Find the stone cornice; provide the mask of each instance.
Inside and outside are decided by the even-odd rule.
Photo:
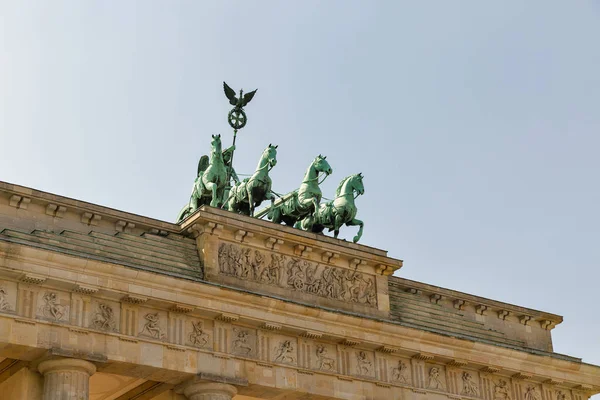
[[[442,296],[452,301],[455,309],[463,309],[466,304],[473,305],[480,315],[484,315],[491,314],[495,314],[498,318],[503,319],[510,315],[517,315],[524,325],[533,320],[539,321],[542,325],[546,321],[546,327],[552,328],[564,321],[562,316],[542,311],[527,308],[482,297],[465,293],[399,277],[390,277],[390,284],[396,286],[402,290],[425,295],[431,298],[431,296]]]
[[[427,352],[440,361],[458,359],[478,368],[483,368],[485,362],[492,362],[500,369],[511,371],[516,360],[522,365],[521,374],[529,374],[542,381],[550,379],[563,381],[569,385],[593,385],[600,375],[600,367],[553,357],[548,353],[531,354],[531,351],[521,350],[454,338],[403,326],[379,319],[309,307],[305,305],[252,294],[234,289],[228,290],[221,285],[182,280],[91,260],[87,260],[85,272],[78,267],[79,263],[70,256],[22,246],[16,257],[13,252],[7,251],[11,245],[0,241],[0,256],[5,257],[7,268],[2,268],[3,276],[12,277],[16,280],[26,272],[48,277],[45,285],[62,284],[73,285],[77,281],[91,282],[104,293],[118,293],[129,285],[133,285],[148,298],[148,304],[168,309],[176,303],[192,307],[208,315],[237,314],[241,322],[257,325],[267,322],[283,326],[280,331],[299,334],[308,330],[319,333],[330,340],[346,338],[360,342],[361,346],[375,350],[383,345],[392,345],[398,349],[398,354],[408,355]],[[353,332],[353,337],[342,337],[338,332]],[[304,315],[300,325],[296,323],[298,315]],[[548,375],[538,376],[540,370],[548,371]]]

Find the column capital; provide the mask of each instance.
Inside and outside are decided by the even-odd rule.
[[[209,382],[193,382],[193,381],[183,387],[183,393],[187,399],[192,400],[230,400],[237,394],[237,390],[235,386],[229,384]]]
[[[61,359],[55,359],[43,361],[38,365],[38,369],[41,374],[44,375],[51,372],[61,372],[72,371],[83,372],[90,376],[96,372],[96,366],[90,362],[85,360],[78,359],[72,358],[65,358]]]

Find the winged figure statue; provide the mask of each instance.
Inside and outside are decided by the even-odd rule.
[[[240,109],[247,105],[252,99],[257,91],[257,89],[253,91],[249,92],[244,95],[242,90],[240,90],[239,97],[236,97],[236,92],[229,86],[223,81],[223,86],[226,97],[229,99],[230,104],[236,108]]]

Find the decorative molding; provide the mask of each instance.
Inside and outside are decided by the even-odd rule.
[[[464,310],[467,303],[465,300],[460,299],[456,299],[455,301],[454,299],[453,306],[454,308],[460,310]]]
[[[161,230],[154,228],[151,229],[147,232],[154,235],[162,236],[165,237],[169,235],[169,232],[165,231],[166,230]]]
[[[381,264],[376,264],[375,269],[376,273],[380,275],[388,276],[392,275],[395,271],[396,269],[389,265]]]
[[[398,349],[392,347],[386,346],[382,346],[378,348],[375,350],[382,353],[392,354],[398,351]]]
[[[255,235],[251,232],[246,231],[239,229],[241,230],[237,230],[234,235],[235,240],[241,243],[243,242],[247,242],[248,240],[249,239],[253,237]]]
[[[193,312],[194,307],[192,306],[181,304],[174,304],[170,309],[170,311],[175,313],[182,314],[186,314],[191,312],[192,310]]]
[[[307,370],[303,369],[297,369],[297,371],[299,374],[308,375],[314,375],[314,372],[312,371]]]
[[[14,195],[10,197],[9,201],[9,205],[16,208],[26,210],[31,201],[30,197],[25,197],[17,195]]]
[[[268,237],[265,241],[265,247],[270,250],[278,251],[280,247],[284,242],[282,239],[280,239],[273,237]]]
[[[345,346],[349,347],[353,347],[358,345],[362,342],[345,338],[339,342],[339,344]]]
[[[224,313],[223,313],[214,318],[217,320],[229,323],[237,321],[239,319],[239,315]]]
[[[184,352],[186,351],[186,348],[184,347],[177,346],[170,344],[172,345],[166,345],[166,348],[173,351]]]
[[[481,367],[480,371],[485,373],[494,374],[499,372],[500,370],[501,369],[493,366],[486,366],[482,368]]]
[[[479,304],[481,305],[477,305],[475,308],[476,313],[480,315],[487,315],[487,312],[489,308],[487,305],[485,305]]]
[[[70,327],[67,329],[71,332],[79,334],[88,335],[89,333],[89,331],[82,329],[74,327]]]
[[[337,253],[329,251],[324,251],[321,256],[321,260],[324,262],[333,264],[338,260],[340,256],[339,253]]]
[[[532,316],[528,315],[523,315],[519,317],[519,322],[524,325],[527,326],[532,319]]]
[[[31,274],[26,274],[19,280],[24,283],[35,285],[40,285],[44,283],[47,279],[48,278],[39,275]]]
[[[37,324],[33,321],[27,320],[28,319],[17,318],[13,318],[13,320],[17,323],[29,325],[35,326]]]
[[[513,373],[512,378],[518,380],[522,380],[531,379],[533,375],[524,373],[519,372],[519,373],[514,374]]]
[[[120,220],[118,220],[115,224],[115,230],[119,231],[120,232],[124,232],[129,229],[130,230],[135,228],[135,224],[126,221]]]
[[[337,379],[344,381],[351,382],[353,382],[353,379],[351,378],[350,377],[337,375]]]
[[[122,298],[123,303],[124,302],[125,302],[133,304],[141,304],[145,303],[148,299],[147,297],[129,294]]]
[[[554,386],[557,385],[561,385],[565,382],[563,381],[559,381],[551,378],[544,381],[542,382],[545,384]]]
[[[297,257],[298,256],[304,257],[308,255],[308,253],[312,252],[312,247],[299,244],[298,244],[294,246],[294,253]]]
[[[73,292],[82,294],[87,295],[91,295],[96,293],[100,290],[98,289],[93,287],[82,285],[76,285],[74,289],[73,288]]]
[[[433,294],[429,296],[430,302],[434,304],[439,304],[439,303],[443,298],[443,296],[439,294]]]
[[[555,328],[556,327],[556,323],[554,321],[548,320],[541,320],[540,323],[542,328],[546,330],[551,330]]]
[[[375,382],[376,386],[378,386],[384,388],[391,388],[391,385],[385,383],[379,382]]]
[[[58,204],[49,203],[46,207],[45,211],[46,215],[57,218],[63,218],[65,213],[66,213],[66,207],[57,205]]]
[[[261,328],[266,330],[277,331],[281,330],[282,329],[282,325],[266,322],[262,324]]]
[[[406,292],[416,295],[421,295],[422,293],[422,291],[418,289],[414,288],[408,288],[407,287]]]
[[[511,312],[507,310],[499,310],[497,314],[499,319],[504,320],[506,320],[507,317],[511,315]]]
[[[356,258],[354,258],[350,260],[349,263],[351,269],[357,269],[359,265],[360,266],[364,266],[368,263],[364,260]]]
[[[81,214],[81,222],[87,225],[96,226],[97,226],[102,217],[100,215],[88,212],[85,212]]]
[[[418,353],[412,356],[412,358],[416,360],[426,361],[430,361],[434,359],[434,356],[430,354],[424,353]]]
[[[194,238],[198,237],[200,235],[205,233],[210,235],[221,236],[224,227],[222,224],[218,224],[213,222],[209,222],[205,224],[192,224],[186,231],[187,234]]]
[[[311,339],[319,339],[323,336],[322,333],[317,332],[313,331],[305,331],[301,333],[300,336]]]
[[[462,368],[468,365],[468,362],[467,362],[463,360],[458,360],[454,359],[456,360],[452,360],[446,364],[449,366],[452,367]]]
[[[119,336],[119,340],[124,342],[137,343],[139,342],[139,340],[127,337],[121,336]]]

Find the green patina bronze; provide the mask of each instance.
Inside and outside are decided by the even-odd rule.
[[[276,199],[271,190],[272,181],[269,175],[270,170],[277,164],[277,147],[270,144],[264,151],[260,159],[256,170],[252,176],[238,183],[232,187],[227,201],[224,207],[233,212],[237,212],[254,217],[254,210],[265,200],[271,200],[271,204]]]
[[[221,135],[212,135],[210,158],[206,156],[201,157],[198,167],[198,174],[195,180],[190,200],[188,204],[180,211],[177,221],[181,221],[194,212],[202,205],[208,204],[214,207],[220,207],[224,201],[224,195],[228,177],[228,169],[224,160],[224,153],[222,150]]]
[[[299,222],[299,227],[305,230],[313,232],[320,233],[326,228],[330,231],[334,230],[334,237],[337,239],[341,225],[352,226],[360,226],[358,233],[353,239],[355,243],[359,241],[362,235],[364,224],[361,220],[355,219],[357,212],[357,208],[354,201],[357,196],[364,194],[363,178],[362,173],[346,177],[341,181],[336,191],[336,196],[333,200],[321,205],[316,211]]]
[[[319,155],[312,161],[305,174],[299,189],[283,197],[283,200],[275,204],[267,211],[268,218],[277,223],[285,222],[288,225],[292,226],[315,211],[319,206],[322,196],[319,179],[321,173],[325,173],[325,178],[333,172],[325,156]]]
[[[364,225],[362,220],[355,219],[357,212],[355,198],[364,193],[363,178],[362,174],[352,175],[341,181],[337,189],[335,199],[321,205],[322,193],[319,185],[333,172],[325,156],[319,155],[313,160],[306,172],[299,188],[285,195],[276,201],[269,172],[277,163],[277,146],[269,145],[262,154],[254,174],[240,182],[233,166],[233,161],[237,132],[247,124],[247,117],[243,108],[252,100],[257,90],[245,94],[240,90],[239,95],[223,81],[223,88],[226,96],[233,107],[228,114],[228,123],[233,129],[233,145],[226,150],[222,150],[221,135],[212,136],[210,157],[205,155],[200,158],[197,173],[189,203],[179,213],[177,221],[181,222],[202,206],[222,207],[230,211],[260,218],[266,216],[275,223],[282,223],[312,232],[321,233],[327,228],[332,231],[337,239],[341,225],[354,226],[361,226],[353,241],[358,242],[362,235]],[[264,200],[271,200],[271,205],[255,213],[255,210]]]

